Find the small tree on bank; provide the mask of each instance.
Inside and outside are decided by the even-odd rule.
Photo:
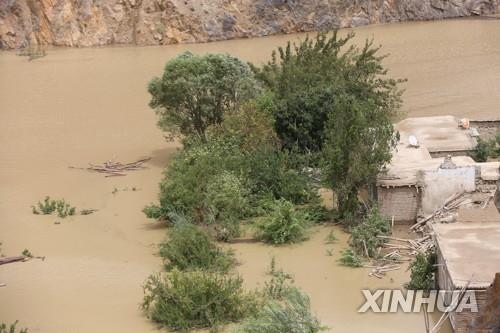
[[[162,130],[172,133],[179,133],[186,136],[195,134],[206,142],[205,132],[209,126],[220,124],[226,114],[236,110],[245,102],[255,97],[259,92],[258,85],[249,66],[238,59],[228,55],[218,54],[210,54],[199,56],[186,52],[166,64],[162,77],[156,77],[151,80],[148,86],[148,90],[152,97],[149,104],[159,116],[158,125]]]

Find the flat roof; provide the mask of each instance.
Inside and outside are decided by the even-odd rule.
[[[432,158],[424,146],[418,148],[410,147],[407,140],[401,140],[393,154],[392,160],[386,167],[385,173],[381,173],[378,177],[377,184],[381,186],[391,187],[408,186],[415,186],[418,182],[418,175],[419,171],[426,171],[437,170],[444,161],[444,158]],[[454,156],[451,161],[459,167],[470,166],[474,166],[479,165],[470,156]],[[489,175],[493,173],[490,171]]]
[[[458,127],[458,118],[451,116],[439,116],[437,117],[430,117],[408,118],[395,125],[396,129],[400,132],[400,141],[394,150],[391,162],[386,167],[386,172],[379,175],[377,185],[389,187],[410,186],[417,185],[419,171],[426,171],[437,170],[445,158],[432,158],[430,151],[460,151],[473,149],[476,144],[475,139],[470,136],[469,131]],[[490,181],[500,180],[500,162],[477,163],[470,156],[453,156],[452,160],[458,167],[477,166],[480,171],[479,175],[483,180]],[[409,145],[409,135],[415,135],[421,146],[413,147]]]
[[[459,214],[461,222],[447,224],[437,223],[432,225],[436,241],[446,265],[451,279],[454,285],[457,289],[465,286],[470,279],[469,289],[485,289],[493,282],[496,273],[500,272],[500,215],[493,204],[485,209],[471,209],[467,216]]]
[[[474,137],[471,136],[471,131],[458,126],[459,124],[459,119],[453,116],[418,117],[405,119],[394,126],[399,131],[402,138],[414,135],[421,145],[425,146],[429,152],[449,152],[469,150],[473,150],[477,143]]]

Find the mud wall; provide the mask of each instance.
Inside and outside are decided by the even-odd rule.
[[[420,185],[422,186],[421,201],[421,207],[424,215],[429,215],[442,206],[446,199],[455,193],[463,191],[467,192],[471,192],[475,190],[476,167],[472,166],[467,167],[459,167],[452,169],[439,169],[432,171],[421,171],[418,176]]]
[[[389,219],[393,217],[395,222],[402,223],[409,222],[407,223],[412,223],[416,220],[419,203],[418,201],[419,197],[416,187],[396,187],[392,188],[378,187],[377,192],[377,196],[381,211],[381,213]]]

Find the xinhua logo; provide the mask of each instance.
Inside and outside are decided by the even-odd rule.
[[[437,310],[441,312],[460,312],[464,311],[477,312],[478,308],[474,290],[460,291],[451,291],[433,290],[429,291],[415,290],[409,290],[404,292],[401,290],[377,290],[373,293],[369,290],[362,290],[366,302],[359,308],[358,312],[363,312],[371,311],[378,313],[390,312],[392,313],[400,311],[405,312],[420,312],[423,310],[429,312],[433,312]]]

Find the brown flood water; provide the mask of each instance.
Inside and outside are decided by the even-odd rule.
[[[142,207],[157,198],[157,187],[163,168],[178,147],[163,140],[162,134],[155,126],[155,115],[148,108],[147,81],[160,73],[165,62],[182,51],[202,52],[227,52],[256,63],[267,60],[272,49],[302,35],[294,35],[213,43],[160,47],[121,47],[49,50],[47,57],[30,62],[10,52],[0,53],[0,238],[4,255],[17,255],[25,248],[47,259],[0,266],[0,283],[8,283],[0,291],[0,322],[11,322],[17,319],[33,333],[95,332],[99,333],[119,332],[123,333],[152,332],[157,329],[143,317],[139,309],[142,293],[140,286],[149,273],[160,269],[160,260],[154,255],[155,245],[164,237],[165,228],[146,219],[141,212]],[[412,116],[443,114],[485,118],[500,115],[500,21],[458,20],[441,22],[397,24],[356,29],[358,42],[371,37],[384,46],[383,50],[391,55],[386,61],[392,75],[407,78],[404,109]],[[284,269],[294,274],[296,283],[311,296],[313,309],[332,332],[424,333],[423,317],[419,314],[356,314],[363,300],[360,288],[397,288],[409,278],[403,270],[390,274],[382,280],[368,278],[366,270],[340,267],[334,262],[348,237],[337,230],[340,242],[328,247],[323,241],[328,229],[315,230],[309,241],[292,247],[275,248],[258,244],[240,244],[234,246],[242,263],[239,269],[249,287],[260,285],[273,254]],[[63,219],[32,215],[30,206],[46,195],[66,199],[78,207],[100,209],[96,214]],[[67,168],[110,160],[131,161],[143,156],[153,156],[149,169],[114,178]],[[326,248],[334,248],[334,257],[326,256]]]

